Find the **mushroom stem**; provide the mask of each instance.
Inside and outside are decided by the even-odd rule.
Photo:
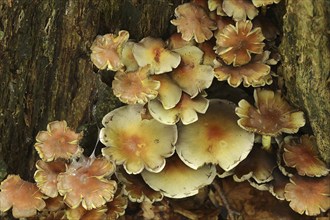
[[[271,149],[271,136],[267,135],[262,135],[262,148],[267,151],[270,151]]]
[[[267,6],[263,6],[262,5],[261,10],[262,15],[266,16],[267,10]]]

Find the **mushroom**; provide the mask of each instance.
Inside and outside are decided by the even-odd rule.
[[[216,10],[216,14],[221,16],[225,16],[227,15],[224,11],[222,6],[223,2],[223,0],[208,0],[208,7],[211,12]]]
[[[134,44],[132,52],[135,59],[140,67],[143,67],[147,65],[151,65],[150,66],[151,73],[159,74],[169,72],[174,68],[178,66],[181,60],[180,55],[172,51],[165,48],[165,44],[164,40],[147,37],[142,39],[139,43]]]
[[[113,220],[117,219],[125,214],[125,211],[127,207],[128,203],[127,197],[124,197],[120,192],[110,203],[109,201],[106,205],[107,210],[106,212],[106,216],[108,220]]]
[[[118,71],[115,75],[115,77],[112,83],[112,87],[114,95],[120,99],[123,103],[132,104],[137,104],[135,103],[144,104],[150,100],[156,98],[158,94],[158,90],[160,87],[160,82],[149,77],[150,71],[149,65],[139,69],[135,71],[129,72]]]
[[[265,64],[269,57],[270,53],[269,51],[265,51],[261,54],[259,54],[252,58],[251,62],[241,66],[235,66],[227,65],[220,60],[216,60],[215,65],[214,73],[216,78],[220,81],[227,80],[228,84],[233,87],[237,87],[243,82],[244,87],[253,86],[263,86],[266,84],[272,84],[272,79],[270,76],[270,81],[267,81],[267,78],[265,76],[269,75],[271,69],[269,65]]]
[[[65,172],[66,168],[66,164],[65,161],[61,160],[49,162],[45,162],[41,160],[37,160],[36,165],[37,169],[34,175],[34,178],[40,191],[46,195],[52,198],[54,198],[58,196],[57,183],[57,178],[59,173]]]
[[[222,8],[223,10],[228,16],[233,18],[233,20],[238,21],[243,20],[245,21],[247,17],[251,20],[258,15],[258,11],[254,5],[248,0],[223,0]]]
[[[133,41],[128,41],[123,45],[122,54],[121,60],[123,65],[126,67],[125,70],[125,72],[129,72],[136,71],[139,67],[139,66],[137,62],[134,57],[133,52],[133,46],[137,43],[131,42]]]
[[[119,168],[116,173],[116,176],[118,179],[123,185],[123,191],[125,195],[127,195],[130,201],[135,202],[141,203],[145,201],[148,201],[152,203],[157,201],[161,201],[163,199],[163,195],[161,192],[153,190],[149,185],[147,185],[140,175],[131,175],[127,174],[124,170]]]
[[[16,218],[22,218],[31,217],[37,214],[37,210],[40,211],[45,208],[46,204],[43,199],[45,196],[40,192],[38,187],[34,184],[23,180],[17,175],[9,175],[5,180],[1,182],[0,189],[0,211],[5,212],[12,208],[12,215]]]
[[[283,132],[292,134],[298,131],[300,127],[304,126],[305,122],[304,116],[303,112],[296,110],[287,103],[281,96],[281,92],[275,92],[268,90],[255,89],[254,91],[255,107],[243,99],[238,104],[239,107],[236,108],[236,113],[240,118],[237,123],[242,128],[246,130],[251,132],[255,132],[262,135],[262,142],[264,149],[269,150],[270,148],[271,137],[277,136]]]
[[[184,125],[190,124],[198,120],[198,116],[197,112],[204,114],[208,107],[209,103],[208,99],[204,98],[201,94],[192,99],[189,95],[183,92],[181,98],[179,102],[174,108],[168,109],[163,108],[162,104],[157,100],[153,100],[148,103],[148,107],[149,111],[153,118],[160,122],[164,124],[172,125],[176,124],[180,119]]]
[[[280,2],[282,0],[252,0],[252,3],[257,7],[265,6],[270,5],[275,3],[276,4]]]
[[[209,107],[206,113],[200,116],[197,122],[191,124],[178,127],[178,140],[176,145],[176,149],[179,156],[185,164],[194,169],[196,169],[208,163],[219,164],[221,168],[227,171],[231,170],[247,157],[252,148],[254,139],[254,134],[241,129],[236,122],[238,118],[235,114],[235,105],[229,101],[223,100],[217,100],[215,99],[210,101]]]
[[[175,13],[176,19],[171,20],[171,23],[177,27],[177,32],[182,34],[182,38],[187,41],[194,39],[197,43],[201,43],[205,41],[210,39],[213,35],[212,29],[213,30],[217,29],[216,28],[215,22],[211,20],[204,9],[200,6],[196,4],[192,3],[187,3],[180,5],[175,9]]]
[[[280,200],[285,200],[285,195],[284,197],[285,190],[285,186],[290,182],[288,177],[284,175],[283,174],[278,168],[275,168],[273,171],[273,179],[270,183],[269,182],[270,186],[269,190],[273,196]]]
[[[58,158],[69,159],[74,156],[80,156],[83,150],[78,144],[82,137],[82,133],[76,133],[68,127],[66,121],[52,121],[47,126],[47,131],[41,131],[37,133],[36,139],[37,143],[34,145],[41,159],[48,162]]]
[[[214,75],[213,67],[209,65],[203,65],[203,56],[204,54],[202,50],[195,46],[187,46],[174,50],[181,55],[181,62],[179,66],[170,73],[170,75],[175,82],[181,87],[183,91],[190,95],[192,98],[198,95],[198,93],[207,88],[211,86]]]
[[[197,169],[192,169],[184,164],[177,155],[173,155],[172,157],[167,159],[167,163],[165,167],[162,171],[158,173],[154,173],[147,171],[143,171],[141,174],[145,182],[153,189],[157,191],[161,191],[166,197],[173,198],[183,198],[197,194],[199,189],[204,186],[208,185],[212,182],[216,175],[216,168],[212,165],[205,165]]]
[[[127,41],[129,37],[129,33],[124,30],[118,31],[118,35],[112,34],[108,34],[101,36],[102,35],[97,36],[93,43],[91,47],[91,59],[93,63],[97,68],[101,70],[106,69],[116,71],[122,68],[123,64],[121,60],[121,54],[123,46]]]
[[[330,207],[330,177],[329,175],[325,177],[315,178],[296,176],[290,177],[290,183],[287,184],[285,188],[285,196],[286,200],[290,202],[289,204],[292,209],[300,214],[305,214],[309,216],[316,216],[322,212],[326,212]]]
[[[215,36],[216,40],[216,46],[215,48],[216,52],[223,60],[227,65],[233,64],[233,66],[238,66],[246,64],[251,61],[251,53],[257,54],[261,54],[265,45],[262,41],[265,39],[261,32],[261,28],[252,28],[252,22],[247,20],[248,21],[240,21],[236,22],[236,26],[231,25],[227,25],[223,30],[218,32]]]
[[[123,165],[128,174],[138,174],[145,168],[152,172],[160,172],[165,165],[165,159],[173,154],[175,149],[174,147],[177,137],[177,129],[175,125],[164,125],[154,119],[142,118],[141,114],[144,114],[146,110],[142,105],[128,105],[114,110],[109,113],[103,118],[102,123],[105,127],[101,129],[100,136],[100,141],[108,147],[102,149],[102,154],[107,157],[109,157],[119,165],[123,164]]]
[[[110,201],[114,198],[114,194],[117,188],[117,183],[112,180],[106,179],[115,172],[115,165],[109,161],[104,158],[87,157],[82,157],[77,161],[73,161],[67,168],[65,172],[59,174],[57,180],[58,181],[57,186],[60,195],[64,196],[64,201],[72,210],[80,206],[81,204],[84,209],[89,210],[103,206],[106,202]]]
[[[100,207],[95,209],[90,210],[86,210],[84,207],[80,206],[79,206],[76,208],[67,210],[66,212],[66,216],[68,220],[83,220],[102,219],[106,219],[106,212],[107,210],[105,206]]]
[[[185,41],[187,40],[182,39],[182,37],[181,33],[173,33],[169,38],[167,41],[168,48],[172,50],[180,48],[186,46],[191,45],[189,46],[193,46],[197,43],[192,39],[189,41]]]
[[[306,176],[312,177],[317,176],[315,177],[325,176],[329,174],[329,170],[324,162],[320,160],[317,148],[315,137],[306,135],[304,135],[299,138],[291,137],[293,136],[288,136],[284,138],[283,147],[284,150],[283,155],[283,159],[286,165],[297,169],[299,175],[303,176],[308,175]]]

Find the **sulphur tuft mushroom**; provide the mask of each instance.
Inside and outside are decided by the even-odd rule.
[[[255,132],[262,135],[262,141],[264,149],[270,149],[271,137],[277,136],[283,132],[292,134],[297,132],[299,128],[305,125],[305,121],[303,112],[297,110],[290,106],[282,96],[280,92],[274,92],[270,90],[262,89],[255,89],[254,91],[255,107],[245,100],[244,99],[239,102],[236,109],[236,113],[240,118],[238,121],[238,125],[242,128],[246,130],[251,132]]]
[[[130,174],[138,174],[145,168],[152,172],[159,172],[165,167],[165,159],[173,154],[175,149],[174,145],[177,139],[177,129],[175,125],[164,125],[154,119],[142,118],[143,114],[145,114],[146,110],[142,105],[128,105],[114,110],[109,113],[103,118],[102,123],[105,127],[101,129],[100,136],[100,141],[107,147],[102,149],[102,153],[105,157],[109,157],[119,165],[123,164],[125,170]]]
[[[257,7],[266,6],[276,3],[274,4],[278,4],[281,0],[252,0],[252,3]]]
[[[115,77],[112,83],[112,87],[114,95],[120,99],[123,103],[130,104],[137,104],[135,103],[144,104],[150,100],[156,98],[158,94],[158,90],[160,87],[160,82],[149,77],[150,71],[149,65],[145,67],[140,68],[135,71],[129,72],[118,71],[115,75]]]
[[[163,108],[162,104],[157,100],[153,100],[148,103],[148,109],[153,118],[160,122],[164,124],[172,125],[176,124],[180,119],[184,125],[190,124],[198,120],[198,113],[205,113],[209,105],[209,100],[202,96],[201,94],[194,98],[192,98],[188,95],[183,92],[181,98],[175,107],[168,109]]]
[[[235,26],[230,24],[226,26],[223,30],[218,32],[215,36],[216,40],[216,45],[215,49],[217,53],[223,60],[227,65],[233,64],[233,66],[238,66],[246,64],[251,61],[251,54],[261,54],[265,45],[262,41],[265,39],[261,32],[261,28],[252,28],[252,22],[247,20],[248,21],[238,21]]]
[[[77,161],[73,161],[67,168],[65,172],[59,174],[57,180],[58,181],[57,186],[60,195],[64,196],[64,200],[67,205],[72,209],[76,209],[81,204],[84,209],[89,210],[103,206],[106,202],[110,201],[114,198],[114,194],[117,188],[117,183],[112,180],[106,179],[113,174],[115,170],[115,165],[109,161],[104,158],[87,157],[82,157]]]
[[[12,215],[16,218],[22,218],[31,217],[37,214],[37,211],[40,211],[45,208],[46,204],[43,198],[45,197],[40,191],[38,187],[34,184],[23,180],[17,175],[9,175],[5,180],[1,182],[0,189],[0,211],[5,212],[12,208]]]
[[[141,174],[145,182],[153,189],[157,191],[161,191],[166,197],[173,198],[183,198],[197,194],[199,189],[207,185],[211,184],[216,175],[216,168],[212,165],[205,165],[195,170],[185,165],[176,154],[171,157],[167,159],[167,163],[165,167],[162,171],[158,173],[154,173],[147,171],[143,171]]]
[[[178,140],[176,146],[177,153],[184,163],[190,167],[196,169],[208,163],[217,164],[226,171],[231,170],[247,157],[252,148],[254,139],[254,134],[246,131],[237,125],[237,121],[238,117],[235,114],[235,105],[229,101],[221,100],[210,100],[209,107],[205,114],[199,115],[199,120],[191,124],[178,127]]]
[[[134,44],[132,49],[133,55],[139,66],[143,67],[149,64],[151,72],[155,74],[159,74],[169,72],[174,68],[178,66],[181,60],[180,55],[173,51],[169,50],[165,48],[165,43],[162,39],[158,39],[147,37],[142,39],[139,43]]]
[[[36,142],[34,146],[38,153],[40,158],[45,161],[52,161],[59,158],[68,159],[74,156],[76,157],[80,156],[83,150],[78,144],[82,137],[82,133],[75,133],[74,131],[67,127],[67,121],[52,121],[47,126],[47,131],[41,131],[37,134],[36,138]]]
[[[205,41],[210,39],[213,35],[212,29],[213,30],[217,29],[214,21],[210,19],[205,10],[200,6],[196,4],[192,3],[186,3],[181,5],[180,5],[175,9],[175,13],[176,19],[171,20],[171,23],[177,27],[177,31],[182,34],[182,38],[187,41],[194,39],[197,43],[201,43]]]
[[[292,209],[300,214],[305,214],[309,216],[316,216],[322,212],[326,212],[330,207],[330,176],[323,177],[317,178],[304,177],[300,176],[294,176],[290,178],[290,182],[285,187],[285,196],[286,200],[290,202],[290,206]]]
[[[225,16],[227,15],[224,11],[222,6],[223,2],[223,0],[208,0],[208,7],[211,12],[214,11],[216,11],[216,14],[221,16]]]
[[[54,198],[58,196],[57,183],[57,178],[59,173],[65,172],[66,168],[66,164],[65,161],[61,160],[54,161],[50,162],[45,162],[39,159],[36,163],[36,167],[37,169],[34,175],[34,178],[37,184],[38,188],[40,188],[41,192],[48,196],[52,198]]]
[[[222,8],[226,15],[233,18],[233,20],[237,21],[244,20],[244,22],[247,18],[251,20],[258,15],[258,11],[256,7],[252,4],[250,0],[223,0]]]
[[[317,148],[315,137],[306,135],[301,136],[301,138],[297,138],[290,136],[284,137],[283,148],[284,150],[283,155],[283,159],[286,165],[290,167],[296,168],[299,175],[303,176],[316,177],[325,176],[329,174],[329,170],[324,162],[320,160]]]
[[[112,71],[116,71],[124,67],[121,59],[121,55],[123,46],[127,41],[129,37],[129,33],[124,30],[118,32],[118,35],[112,34],[108,34],[101,36],[102,35],[97,36],[93,43],[91,47],[91,59],[94,65],[100,70],[107,69]]]

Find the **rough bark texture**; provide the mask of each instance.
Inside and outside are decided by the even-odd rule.
[[[162,36],[168,32],[169,22],[175,7],[182,1],[159,1],[147,0],[142,2],[137,0],[73,0],[65,1],[51,0],[39,1],[23,0],[19,1],[8,0],[0,2],[0,101],[0,160],[2,168],[6,165],[8,173],[16,173],[30,180],[37,156],[33,148],[35,136],[39,130],[45,130],[48,122],[54,120],[67,120],[69,126],[75,128],[84,123],[93,121],[92,111],[98,98],[98,88],[105,88],[100,79],[99,75],[93,72],[93,67],[89,57],[89,48],[96,35],[112,32],[122,29],[126,29],[138,39],[148,35],[155,36]],[[110,111],[112,103],[108,103],[106,107],[100,107],[105,111]]]
[[[317,140],[319,150],[324,160],[330,164],[330,74],[330,69],[329,32],[329,18],[330,2],[327,0],[286,0],[286,13],[283,19],[283,36],[280,51],[282,55],[282,72],[287,90],[286,94],[289,100],[295,105],[303,108],[310,123]]]

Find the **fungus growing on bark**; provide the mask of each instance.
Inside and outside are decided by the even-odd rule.
[[[280,2],[282,0],[252,0],[252,3],[257,7],[265,6],[270,5],[275,3],[276,4]]]
[[[36,167],[37,169],[34,175],[34,178],[40,191],[46,195],[52,198],[54,198],[58,196],[57,183],[57,178],[59,174],[60,173],[65,172],[66,168],[66,163],[62,160],[55,161],[49,162],[45,162],[39,159],[36,163]]]
[[[234,66],[238,66],[243,65],[251,61],[251,53],[256,54],[261,54],[265,45],[262,41],[264,40],[264,36],[263,36],[260,28],[252,28],[252,22],[247,20],[248,21],[242,21],[236,22],[236,26],[230,25],[226,26],[223,30],[218,32],[215,36],[216,40],[216,52],[224,61],[227,65],[233,64]]]
[[[211,100],[209,107],[206,113],[199,116],[199,118],[197,122],[187,125],[178,127],[178,140],[176,145],[176,149],[179,156],[184,162],[185,164],[194,169],[196,169],[208,163],[219,164],[222,169],[228,171],[238,165],[242,160],[246,158],[252,148],[254,139],[254,134],[241,129],[237,124],[238,117],[235,114],[235,105],[229,101],[221,100]]]
[[[304,126],[305,122],[304,116],[303,112],[297,110],[290,106],[282,97],[280,92],[275,92],[268,90],[255,89],[254,91],[255,107],[243,99],[238,104],[239,107],[236,108],[236,113],[240,118],[238,121],[238,125],[242,128],[246,130],[251,132],[255,132],[262,135],[263,140],[262,141],[263,147],[266,149],[270,149],[271,137],[277,136],[283,132],[292,134],[297,132],[300,127]]]
[[[215,22],[211,20],[204,9],[200,6],[196,4],[192,3],[187,3],[180,5],[175,9],[175,13],[176,19],[171,20],[171,23],[177,27],[177,32],[182,34],[182,38],[187,41],[194,39],[197,43],[201,43],[211,38],[213,34],[212,30],[215,30],[216,28]]]
[[[101,36],[102,35],[97,36],[93,43],[91,47],[91,59],[93,63],[97,68],[101,70],[106,69],[116,71],[122,68],[123,64],[121,60],[121,54],[123,46],[127,41],[129,37],[129,33],[124,30],[118,32],[118,35],[112,34],[108,34]]]
[[[179,54],[165,48],[165,44],[164,40],[147,37],[142,39],[139,43],[134,44],[132,52],[135,59],[140,67],[143,67],[150,64],[150,69],[152,74],[159,74],[169,72],[174,68],[176,68],[179,64],[181,59]]]
[[[329,170],[324,162],[319,159],[315,137],[306,135],[302,135],[300,139],[290,136],[284,138],[283,148],[284,150],[283,155],[283,159],[286,165],[290,167],[296,168],[299,175],[303,176],[308,175],[306,176],[312,177],[317,176],[315,177],[325,176],[329,174]]]
[[[216,60],[215,65],[214,73],[216,78],[220,81],[227,80],[228,84],[233,87],[237,87],[243,82],[244,87],[253,86],[263,86],[266,84],[271,84],[272,80],[269,81],[264,77],[270,74],[271,67],[264,63],[269,59],[270,52],[265,50],[263,54],[259,54],[252,58],[251,62],[241,66],[235,66],[227,65],[220,60]]]
[[[111,162],[103,158],[96,158],[92,157],[88,158],[82,157],[77,161],[75,161],[68,165],[66,171],[59,174],[57,180],[58,180],[57,187],[60,195],[64,196],[64,201],[70,208],[74,209],[81,205],[84,209],[89,210],[103,206],[106,202],[110,201],[114,198],[114,194],[117,188],[117,183],[112,180],[106,179],[115,172],[115,165]]]
[[[175,82],[181,87],[183,91],[193,97],[197,96],[199,92],[211,86],[214,76],[213,67],[209,65],[203,65],[203,56],[204,54],[202,50],[195,46],[187,46],[174,50],[181,55],[181,62],[179,66],[170,73],[170,75]]]
[[[198,120],[198,113],[204,114],[208,107],[209,103],[208,99],[205,98],[201,95],[196,96],[198,97],[192,98],[185,93],[182,93],[181,99],[178,103],[174,108],[168,109],[163,108],[162,104],[157,100],[153,100],[148,103],[148,107],[149,111],[153,118],[160,122],[164,124],[172,125],[176,124],[180,119],[184,125],[190,124]]]
[[[165,167],[162,171],[158,173],[154,173],[147,171],[143,171],[141,174],[145,182],[152,188],[157,191],[161,191],[166,197],[175,198],[183,198],[197,194],[199,189],[204,186],[208,185],[212,182],[216,175],[216,168],[212,165],[205,165],[195,170],[185,165],[176,154],[171,157],[167,159],[167,163]]]
[[[126,173],[123,169],[118,169],[116,173],[116,175],[118,179],[123,185],[123,191],[125,195],[127,195],[130,201],[140,203],[145,201],[149,201],[152,203],[157,201],[161,201],[163,199],[163,195],[161,192],[153,190],[149,185],[147,185],[140,175],[130,175]]]
[[[66,121],[52,121],[47,126],[47,131],[39,131],[36,137],[36,142],[34,146],[38,153],[40,158],[45,161],[52,161],[59,158],[68,159],[74,156],[76,157],[81,155],[82,151],[83,151],[78,144],[82,136],[82,133],[76,133],[68,127]]]
[[[138,174],[145,168],[152,172],[160,172],[165,165],[165,159],[174,153],[174,145],[177,139],[177,129],[175,125],[164,125],[154,119],[143,119],[141,115],[145,113],[146,109],[140,105],[128,105],[114,110],[109,113],[103,118],[102,123],[105,127],[101,129],[100,136],[100,141],[108,147],[102,149],[102,154],[107,157],[109,157],[117,163],[115,164],[123,165],[128,174]]]
[[[330,176],[315,178],[297,176],[293,176],[290,180],[290,183],[287,184],[285,188],[285,197],[287,201],[290,201],[290,206],[292,209],[300,214],[305,214],[309,216],[314,216],[319,214],[322,212],[326,212],[330,207]]]
[[[158,94],[158,90],[160,87],[160,82],[149,77],[150,71],[149,65],[145,67],[140,68],[135,71],[129,72],[118,71],[115,75],[115,77],[112,83],[112,87],[114,95],[120,99],[123,103],[132,104],[137,104],[135,103],[144,104],[150,100],[156,98]]]
[[[9,175],[5,180],[1,182],[0,189],[0,211],[5,212],[12,208],[12,215],[16,218],[22,218],[31,217],[37,214],[37,210],[40,211],[47,205],[43,199],[45,196],[40,192],[38,187],[34,184],[23,180],[17,175]]]
[[[223,10],[228,16],[233,18],[233,20],[237,21],[244,20],[244,21],[248,18],[251,20],[258,15],[258,11],[254,5],[248,0],[223,0],[222,8]]]

